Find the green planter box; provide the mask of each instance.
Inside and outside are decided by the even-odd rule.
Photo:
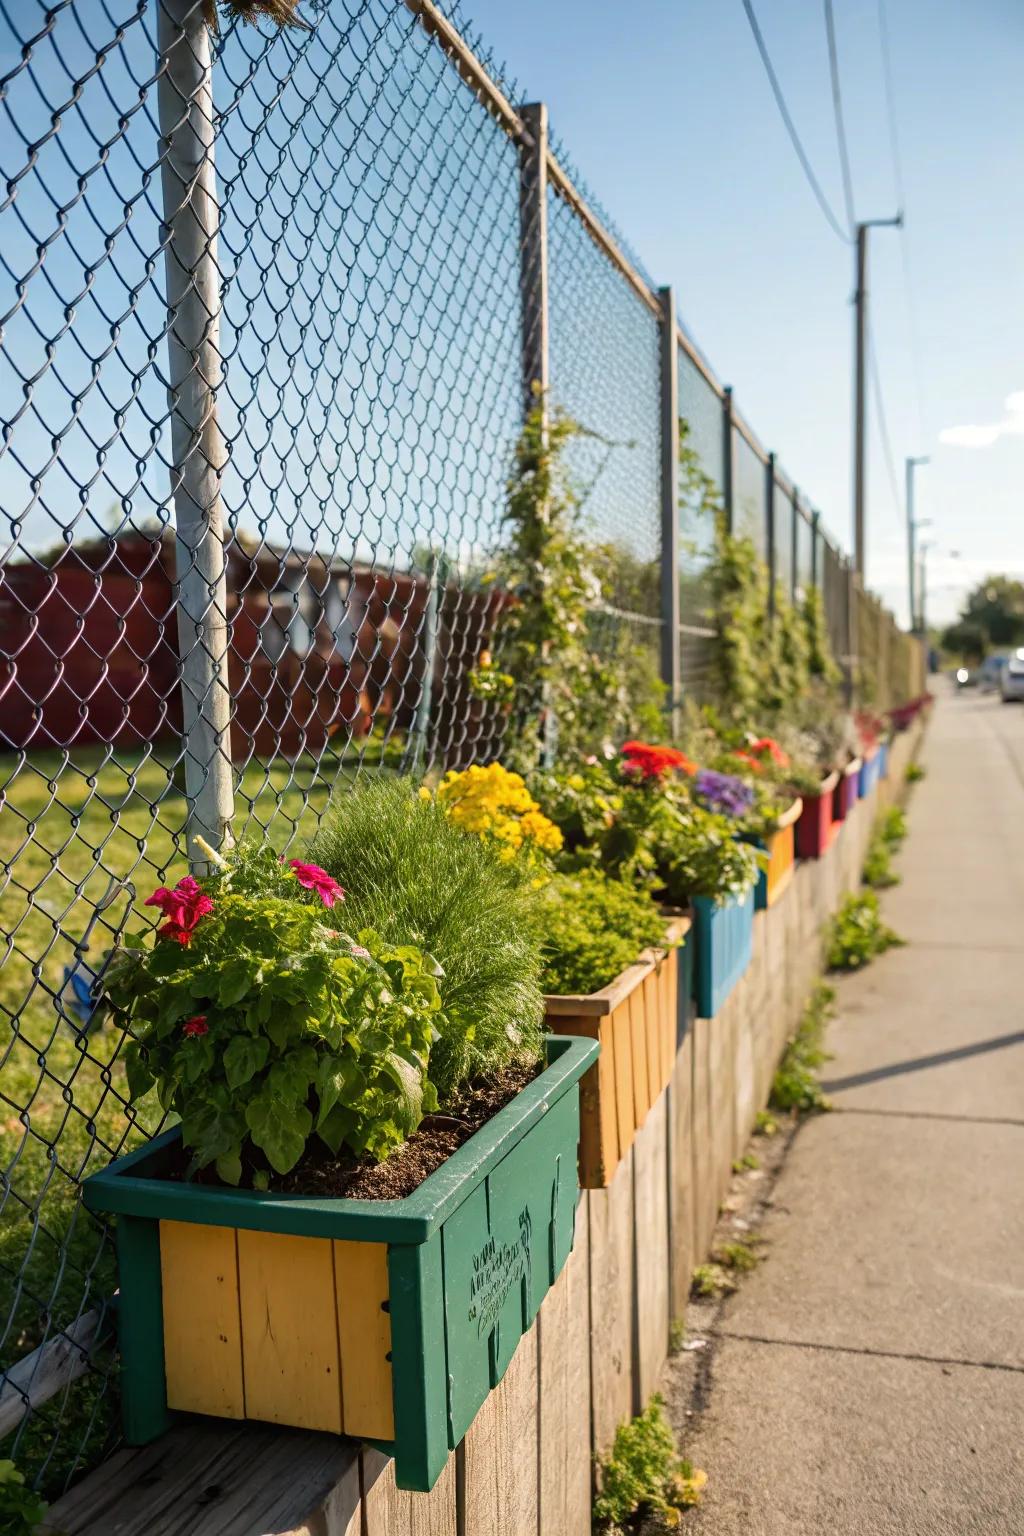
[[[124,1430],[130,1444],[147,1443],[166,1429],[171,1409],[346,1433],[393,1454],[398,1487],[429,1491],[507,1365],[572,1249],[578,1188],[579,1080],[599,1054],[596,1041],[548,1036],[546,1070],[409,1196],[391,1201],[320,1199],[182,1183],[154,1178],[176,1147],[181,1131],[172,1130],[85,1181],[84,1202],[94,1211],[116,1215],[120,1284],[119,1325]]]

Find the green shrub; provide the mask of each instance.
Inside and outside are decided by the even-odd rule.
[[[0,1531],[5,1536],[31,1536],[45,1516],[47,1505],[26,1484],[24,1476],[11,1460],[0,1460]]]
[[[805,1009],[793,1038],[788,1042],[774,1077],[770,1097],[770,1106],[777,1112],[804,1114],[828,1109],[830,1105],[818,1082],[817,1071],[829,1058],[822,1044],[825,1029],[832,1014],[835,997],[834,989],[820,983],[815,989]]]
[[[877,896],[872,890],[847,897],[831,922],[827,947],[827,967],[833,971],[850,971],[858,969],[889,949],[903,944],[903,940],[882,920]]]
[[[911,761],[908,765],[905,774],[905,781],[909,786],[924,779],[926,775],[926,771],[922,764],[916,761]]]
[[[356,1153],[382,1158],[415,1130],[425,1109],[437,1107],[425,1073],[440,1000],[435,962],[412,944],[392,944],[367,929],[352,938],[334,928],[342,908],[340,894],[315,865],[282,866],[271,848],[242,851],[201,883],[188,877],[171,890],[160,888],[149,901],[167,917],[151,946],[120,949],[105,978],[106,996],[133,1037],[125,1051],[128,1083],[133,1100],[155,1087],[162,1107],[181,1115],[183,1143],[192,1153],[193,1170],[215,1163],[220,1179],[238,1185],[244,1159],[285,1174],[298,1162],[314,1132],[336,1153],[343,1143]],[[304,886],[323,899],[314,903],[304,896]]]
[[[655,1394],[642,1414],[618,1427],[610,1456],[598,1459],[600,1491],[594,1502],[593,1515],[595,1528],[609,1536],[618,1536],[639,1513],[658,1516],[669,1526],[677,1526],[682,1511],[698,1503],[707,1477],[678,1455],[674,1434],[663,1413],[662,1399]]]
[[[894,806],[888,809],[882,819],[880,827],[880,834],[885,842],[895,847],[902,843],[907,835],[907,828],[906,815],[902,807]]]
[[[864,883],[875,890],[891,887],[899,883],[899,876],[891,867],[892,846],[880,833],[876,833],[869,844],[862,873]]]
[[[420,798],[409,780],[382,778],[336,792],[309,854],[346,887],[345,921],[353,928],[371,928],[391,943],[419,942],[441,965],[442,1011],[436,1020],[439,1037],[432,1047],[429,1072],[443,1102],[468,1077],[499,1070],[513,1061],[538,1059],[541,1053],[542,998],[538,894],[532,887],[533,870],[515,860],[503,860],[495,846],[458,828],[432,798]]]
[[[700,1264],[693,1270],[691,1290],[694,1295],[703,1298],[714,1298],[736,1289],[736,1282],[723,1265],[716,1262]]]
[[[649,893],[610,879],[594,868],[575,875],[557,875],[543,891],[542,920],[544,970],[541,983],[546,993],[587,994],[606,986],[646,949],[664,943],[666,923]]]

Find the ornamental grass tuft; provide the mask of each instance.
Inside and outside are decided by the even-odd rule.
[[[392,942],[415,942],[429,952],[444,970],[439,982],[443,1008],[437,1024],[440,1037],[431,1050],[429,1074],[443,1103],[462,1083],[477,1075],[498,1071],[515,1061],[538,1060],[541,1053],[541,943],[534,872],[526,861],[503,859],[495,842],[471,835],[451,821],[443,806],[429,796],[420,796],[409,779],[373,779],[336,793],[308,854],[346,889],[345,922],[351,932],[368,927]]]

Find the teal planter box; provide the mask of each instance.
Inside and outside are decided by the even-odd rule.
[[[86,1207],[116,1216],[120,1287],[119,1318],[123,1424],[129,1444],[144,1444],[164,1432],[173,1409],[322,1430],[369,1441],[394,1458],[397,1486],[428,1492],[506,1368],[572,1249],[578,1192],[579,1080],[599,1054],[595,1040],[547,1036],[548,1066],[407,1198],[378,1201],[322,1198],[247,1191],[155,1178],[176,1149],[181,1129],[170,1131],[85,1181]]]
[[[860,799],[865,799],[875,790],[880,776],[882,747],[878,747],[870,756],[865,757],[860,768],[858,778],[858,795]]]
[[[694,993],[698,1016],[708,1018],[716,1014],[748,967],[751,958],[755,895],[752,887],[743,898],[731,898],[723,905],[718,905],[708,897],[693,898],[695,941],[695,980]]]

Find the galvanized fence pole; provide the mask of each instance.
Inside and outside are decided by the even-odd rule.
[[[667,713],[673,739],[678,733],[682,686],[680,644],[680,519],[678,493],[679,433],[679,396],[677,328],[674,292],[671,286],[660,289],[662,308],[661,335],[661,534],[660,545],[661,579],[660,587],[661,635],[661,676],[667,690]]]
[[[765,470],[765,510],[766,560],[768,572],[768,614],[770,620],[774,616],[776,604],[775,584],[776,578],[775,486],[776,455],[772,452],[767,455]]]
[[[723,434],[722,487],[722,500],[725,514],[726,528],[730,534],[734,532],[734,492],[735,446],[733,412],[733,391],[731,386],[725,386],[722,394]]]
[[[787,596],[791,602],[796,600],[798,589],[801,585],[799,571],[799,554],[800,550],[799,531],[803,517],[799,504],[799,493],[795,485],[792,490],[791,501],[790,532],[790,584]]]
[[[201,0],[158,0],[158,43],[162,66],[158,89],[168,336],[168,388],[171,423],[171,474],[177,537],[177,608],[190,866],[201,872],[207,863],[195,840],[199,834],[215,848],[230,834],[233,805],[231,762],[226,565],[220,485],[227,452],[217,421],[217,394],[222,382],[222,357],[219,346],[221,279],[217,256],[219,213],[214,164],[216,121],[213,97],[211,40]]]
[[[548,115],[545,103],[529,103],[518,109],[528,135],[519,146],[520,272],[523,410],[524,418],[539,406],[545,438],[549,411],[549,302],[547,201],[548,181]],[[544,692],[540,701],[543,720],[541,754],[543,767],[553,766],[557,743],[557,719]],[[542,569],[535,572],[538,583],[544,583],[547,574]]]
[[[813,511],[811,519],[811,582],[814,587],[823,587],[821,571],[822,562],[820,556],[820,532],[819,528],[820,516],[819,511]]]

